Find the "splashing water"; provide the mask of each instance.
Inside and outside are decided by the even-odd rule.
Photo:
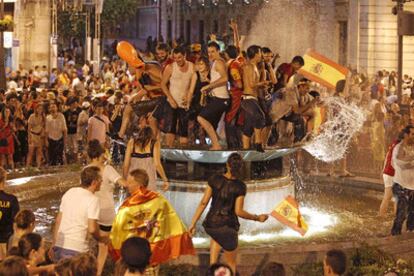
[[[361,129],[366,118],[364,111],[359,107],[352,103],[348,103],[344,99],[337,97],[330,97],[324,100],[324,104],[327,109],[327,121],[322,124],[320,133],[308,144],[302,147],[313,156],[319,160],[326,162],[333,162],[344,157],[351,139]]]
[[[302,55],[308,48],[312,48],[332,59],[336,59],[337,51],[335,40],[331,38],[336,34],[335,1],[331,0],[272,0],[262,6],[252,22],[252,26],[243,43],[244,48],[254,44],[269,47],[276,53],[280,54],[280,62],[290,62],[293,56]],[[238,22],[242,23],[245,19],[241,18],[237,18]]]

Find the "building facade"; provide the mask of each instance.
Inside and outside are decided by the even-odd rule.
[[[228,23],[232,18],[238,22],[241,35],[245,36],[245,47],[252,44],[266,45],[281,55],[281,61],[288,61],[292,56],[303,53],[309,48],[313,48],[330,58],[340,63],[370,74],[382,69],[397,70],[397,17],[390,12],[396,3],[391,0],[301,0],[294,1],[283,0],[137,0],[137,11],[135,17],[120,23],[115,32],[105,34],[107,45],[115,39],[127,39],[143,50],[149,36],[167,41],[180,38],[188,42],[206,42],[211,32],[223,36],[231,34]],[[15,20],[13,39],[13,64],[21,64],[29,66],[50,64],[51,6],[51,0],[6,0],[6,12],[13,13]],[[404,37],[404,73],[414,74],[414,37]],[[405,10],[414,11],[414,2],[405,4]]]

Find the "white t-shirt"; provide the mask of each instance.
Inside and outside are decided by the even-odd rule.
[[[61,201],[60,210],[62,217],[61,223],[57,233],[56,246],[61,248],[73,250],[79,252],[88,252],[88,246],[87,236],[88,232],[88,219],[98,220],[99,216],[99,201],[98,197],[86,189],[80,187],[76,187],[68,190],[63,196]]]
[[[95,194],[99,198],[100,210],[98,224],[106,226],[111,226],[116,215],[115,210],[115,204],[114,200],[113,195],[115,184],[122,176],[110,165],[106,165],[103,170],[102,174],[103,180],[100,190]]]

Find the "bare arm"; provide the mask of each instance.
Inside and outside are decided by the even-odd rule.
[[[58,233],[60,226],[62,218],[62,212],[59,212],[56,218],[53,231],[53,235],[52,246],[50,247],[53,247],[55,245],[57,238]]]
[[[160,155],[161,150],[161,146],[159,141],[157,140],[154,146],[154,161],[156,169],[158,173],[161,177],[163,181],[167,182],[168,180],[168,179],[165,173],[163,166],[161,162],[161,153]]]
[[[123,177],[126,178],[127,178],[129,171],[130,164],[132,151],[133,147],[134,141],[133,139],[130,139],[127,145],[127,149],[126,149],[124,162],[123,167]]]
[[[191,102],[194,92],[197,80],[197,75],[195,71],[193,71],[193,75],[192,76],[190,85],[189,90],[187,94],[187,108],[189,108],[191,103]]]
[[[212,90],[212,89],[226,85],[228,80],[228,76],[227,74],[226,67],[225,63],[221,60],[217,60],[215,64],[215,67],[217,71],[220,75],[220,78],[210,83],[207,87],[209,88],[206,90]]]
[[[97,220],[93,219],[88,219],[88,232],[93,236],[95,240],[100,241],[101,239],[99,232],[99,228],[98,225]]]
[[[192,233],[194,233],[196,223],[197,223],[208,204],[212,195],[212,190],[210,186],[207,186],[207,187],[204,193],[203,197],[200,202],[193,217],[189,230]]]
[[[170,92],[168,86],[169,81],[172,74],[172,67],[169,63],[169,65],[167,65],[162,75],[161,86],[161,88],[163,92],[168,98],[172,97]]]
[[[251,220],[263,222],[267,220],[268,216],[269,215],[264,214],[260,215],[254,215],[244,210],[244,200],[245,196],[239,196],[238,198],[237,196],[235,207],[235,212],[237,216],[248,220]]]

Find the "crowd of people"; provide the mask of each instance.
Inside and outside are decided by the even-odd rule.
[[[236,271],[239,223],[238,217],[263,222],[269,217],[265,214],[253,215],[243,209],[246,187],[239,175],[243,163],[239,154],[232,154],[227,162],[226,173],[211,178],[187,232],[170,205],[157,191],[157,174],[162,178],[164,191],[169,188],[168,178],[161,162],[161,147],[203,147],[215,150],[251,149],[260,152],[275,145],[290,145],[311,139],[318,131],[324,119],[323,97],[338,96],[364,107],[369,118],[366,125],[370,127],[373,159],[382,162],[387,159],[395,171],[385,195],[381,213],[385,213],[392,191],[398,198],[397,215],[392,234],[399,234],[408,209],[409,230],[414,227],[410,180],[413,157],[411,127],[406,127],[414,119],[413,82],[409,76],[404,76],[404,92],[400,103],[396,95],[396,72],[379,71],[373,80],[354,72],[348,91],[343,83],[338,83],[336,91],[328,91],[297,74],[304,63],[302,56],[295,56],[289,62],[277,64],[278,55],[266,46],[250,45],[244,52],[239,42],[237,24],[231,22],[235,45],[225,45],[213,35],[207,44],[177,45],[172,49],[165,43],[158,43],[151,52],[140,52],[140,59],[133,65],[116,57],[104,60],[98,69],[87,62],[81,65],[76,64],[71,56],[67,54],[61,66],[50,71],[44,66],[28,70],[22,67],[15,71],[7,70],[7,90],[0,90],[0,147],[1,167],[12,170],[17,166],[41,168],[46,165],[55,166],[74,162],[86,165],[81,172],[81,185],[66,192],[62,199],[55,225],[51,250],[45,250],[43,238],[33,232],[35,223],[34,215],[28,210],[19,210],[16,198],[3,192],[7,172],[1,169],[0,208],[8,209],[0,215],[1,257],[8,255],[0,265],[0,276],[5,270],[21,269],[23,274],[56,273],[60,275],[101,275],[108,253],[114,221],[125,222],[115,211],[113,192],[116,184],[126,188],[130,196],[122,206],[127,208],[140,206],[154,200],[175,214],[163,223],[175,223],[183,236],[196,231],[196,225],[210,200],[211,206],[203,225],[205,230],[212,238],[210,264],[217,264],[219,251],[224,250],[226,265],[216,265],[212,270],[228,270],[229,276]],[[150,250],[151,232],[158,224],[147,219],[147,224],[133,227],[134,231],[142,232],[142,238],[127,238],[117,242],[117,248],[113,248],[121,259],[117,275],[140,275],[144,273],[156,273],[158,263],[152,261],[158,253]],[[328,253],[325,261],[326,275],[341,275],[345,270],[345,258],[342,252]],[[92,235],[98,243],[97,258],[89,253],[88,234]],[[402,145],[394,143],[396,153],[386,156],[387,147],[393,143],[403,128]],[[121,175],[107,163],[107,159],[123,166]],[[180,253],[189,255],[193,251],[191,239],[185,239],[187,251]],[[134,217],[126,208],[122,212]]]
[[[238,217],[263,222],[269,217],[265,214],[253,215],[244,210],[243,203],[246,192],[246,185],[238,178],[242,163],[241,155],[233,153],[227,162],[227,172],[223,175],[217,175],[210,178],[206,191],[187,232],[173,209],[159,193],[149,190],[149,177],[145,170],[135,169],[129,173],[127,179],[122,178],[111,166],[102,164],[104,152],[98,141],[94,140],[88,152],[93,156],[91,163],[83,168],[80,175],[80,186],[71,188],[63,195],[54,226],[53,241],[49,248],[42,236],[34,232],[36,224],[35,214],[28,209],[19,210],[19,203],[16,197],[4,191],[7,173],[4,169],[0,168],[0,210],[2,214],[0,221],[0,276],[49,275],[68,275],[85,276],[102,275],[108,252],[108,245],[112,248],[111,255],[117,261],[112,275],[159,275],[159,265],[186,254],[194,254],[194,249],[188,232],[194,234],[197,222],[211,198],[212,204],[203,224],[204,229],[212,238],[210,261],[211,265],[205,275],[211,276],[222,275],[229,276],[236,275],[236,264],[239,226]],[[324,261],[324,275],[343,275],[346,270],[346,256],[341,250],[329,250]],[[130,195],[123,203],[117,215],[113,203],[113,186],[117,183],[127,188]],[[261,276],[287,275],[282,264],[270,262],[261,271]],[[160,242],[164,229],[171,229],[168,238],[173,234],[175,242]],[[99,243],[97,254],[92,253],[88,235]],[[218,263],[219,252],[224,249],[224,263]],[[180,226],[185,233],[179,234]],[[153,235],[156,227],[158,232]]]

